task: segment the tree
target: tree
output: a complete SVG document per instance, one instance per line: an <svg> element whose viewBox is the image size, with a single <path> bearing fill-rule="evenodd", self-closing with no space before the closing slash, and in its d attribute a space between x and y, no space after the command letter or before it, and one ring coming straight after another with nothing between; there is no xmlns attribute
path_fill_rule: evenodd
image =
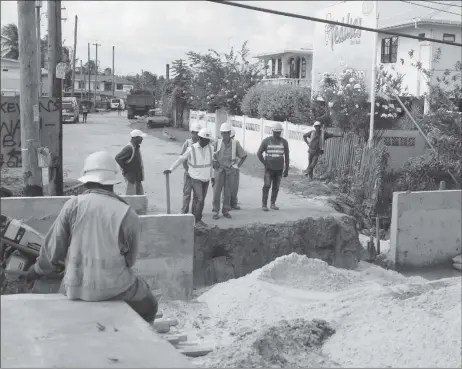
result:
<svg viewBox="0 0 462 369"><path fill-rule="evenodd" d="M6 52L4 57L14 59L19 59L19 42L18 29L17 25L13 23L9 23L2 27L1 34L4 38L2 40L1 49L2 53Z"/></svg>
<svg viewBox="0 0 462 369"><path fill-rule="evenodd" d="M110 67L106 67L104 70L104 75L109 76L113 75L112 74L112 69Z"/></svg>
<svg viewBox="0 0 462 369"><path fill-rule="evenodd" d="M86 74L88 74L90 72L91 75L94 75L96 70L95 60L91 60L84 64L84 69Z"/></svg>

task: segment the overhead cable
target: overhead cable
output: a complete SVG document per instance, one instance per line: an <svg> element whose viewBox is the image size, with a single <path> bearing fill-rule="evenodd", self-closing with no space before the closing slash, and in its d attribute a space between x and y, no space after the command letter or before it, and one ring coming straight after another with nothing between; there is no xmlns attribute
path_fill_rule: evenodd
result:
<svg viewBox="0 0 462 369"><path fill-rule="evenodd" d="M449 11L439 8L432 7L420 4L405 0L399 0L402 2L417 6L434 10L437 12L442 12L450 14L457 15L461 18L462 14ZM445 4L448 5L450 4Z"/></svg>

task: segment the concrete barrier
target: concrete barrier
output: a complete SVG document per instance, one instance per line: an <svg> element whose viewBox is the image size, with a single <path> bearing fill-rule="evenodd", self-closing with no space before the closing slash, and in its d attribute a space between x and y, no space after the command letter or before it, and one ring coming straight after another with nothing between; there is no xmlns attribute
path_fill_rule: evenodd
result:
<svg viewBox="0 0 462 369"><path fill-rule="evenodd" d="M1 296L1 314L2 318L1 331L1 367L16 368L187 368L192 367L191 363L169 343L157 335L150 326L124 302L102 302L90 303L70 300L59 294L42 295L21 294Z"/></svg>
<svg viewBox="0 0 462 369"><path fill-rule="evenodd" d="M164 299L189 299L192 293L193 281L194 233L194 218L192 214L182 215L171 214L173 215L140 215L142 227L140 238L140 248L137 262L135 268L138 274L144 277L153 289L161 289ZM43 234L46 234L58 215L63 205L71 197L40 197L34 198L16 197L16 198L1 198L1 213L24 222ZM121 196L139 213L145 212L147 205L147 196Z"/></svg>
<svg viewBox="0 0 462 369"><path fill-rule="evenodd" d="M457 190L444 191L414 192L409 193L397 192L393 193L392 217L390 241L391 245L391 258L396 268L411 267L421 267L449 262L455 256L461 252L462 233L461 228L461 206L462 190Z"/></svg>

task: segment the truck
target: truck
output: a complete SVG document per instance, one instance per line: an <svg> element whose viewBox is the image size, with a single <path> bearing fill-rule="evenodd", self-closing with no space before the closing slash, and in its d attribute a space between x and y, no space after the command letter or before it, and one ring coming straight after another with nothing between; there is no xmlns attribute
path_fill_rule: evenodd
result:
<svg viewBox="0 0 462 369"><path fill-rule="evenodd" d="M76 98L74 97L63 97L62 102L62 122L64 123L66 122L75 123L79 122L79 118L80 114L79 104Z"/></svg>
<svg viewBox="0 0 462 369"><path fill-rule="evenodd" d="M127 109L127 119L133 119L137 116L144 116L148 115L149 110L155 108L154 103L155 99L152 93L141 91L132 91L127 97L127 101L126 105Z"/></svg>

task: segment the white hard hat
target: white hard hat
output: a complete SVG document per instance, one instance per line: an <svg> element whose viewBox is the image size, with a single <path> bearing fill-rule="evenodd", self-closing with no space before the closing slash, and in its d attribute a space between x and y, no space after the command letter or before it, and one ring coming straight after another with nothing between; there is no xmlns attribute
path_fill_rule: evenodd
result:
<svg viewBox="0 0 462 369"><path fill-rule="evenodd" d="M137 129L131 131L130 135L132 138L136 137L140 137L143 138L147 135L141 131Z"/></svg>
<svg viewBox="0 0 462 369"><path fill-rule="evenodd" d="M105 151L100 151L90 154L86 159L84 163L83 176L78 181L85 183L89 182L93 182L98 183L102 185L112 185L122 182L117 179L118 167L117 163L111 155Z"/></svg>
<svg viewBox="0 0 462 369"><path fill-rule="evenodd" d="M211 140L212 138L212 136L210 130L207 128L203 128L199 131L198 135L199 137L204 138Z"/></svg>
<svg viewBox="0 0 462 369"><path fill-rule="evenodd" d="M276 122L273 124L272 131L275 132L273 131L278 132L282 132L283 128L282 124L278 122Z"/></svg>
<svg viewBox="0 0 462 369"><path fill-rule="evenodd" d="M313 125L314 127L319 126L321 126L321 123L318 121L316 121Z"/></svg>
<svg viewBox="0 0 462 369"><path fill-rule="evenodd" d="M231 138L235 136L235 129L233 128L231 128Z"/></svg>
<svg viewBox="0 0 462 369"><path fill-rule="evenodd" d="M220 132L230 132L232 129L231 125L228 123L223 123L220 128Z"/></svg>
<svg viewBox="0 0 462 369"><path fill-rule="evenodd" d="M198 123L194 123L191 125L190 132L199 132L202 128L202 126Z"/></svg>

